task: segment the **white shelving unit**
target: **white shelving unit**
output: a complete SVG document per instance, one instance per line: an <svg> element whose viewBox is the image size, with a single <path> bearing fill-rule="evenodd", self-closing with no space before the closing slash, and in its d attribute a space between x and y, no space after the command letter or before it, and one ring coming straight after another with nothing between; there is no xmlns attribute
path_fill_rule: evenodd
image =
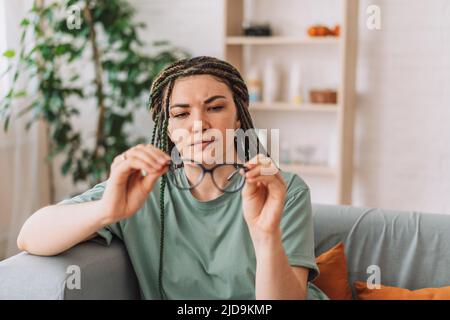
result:
<svg viewBox="0 0 450 320"><path fill-rule="evenodd" d="M328 44L333 44L337 45L340 41L339 38L331 38L327 37L323 38L302 37L284 36L261 37L241 36L231 36L226 38L226 44L229 45L298 45L302 44L305 45Z"/></svg>
<svg viewBox="0 0 450 320"><path fill-rule="evenodd" d="M284 164L281 164L281 169L286 171L293 172L297 172L301 174L311 174L323 176L330 176L332 177L336 175L336 170L333 168L327 166L309 165Z"/></svg>
<svg viewBox="0 0 450 320"><path fill-rule="evenodd" d="M275 35L268 37L258 37L242 36L242 27L244 19L244 0L224 0L224 28L225 32L223 48L225 59L237 67L245 76L245 63L249 48L275 48L283 54L283 52L292 54L292 48L307 48L311 47L323 49L335 48L339 53L339 71L338 100L336 104L321 104L303 103L299 105L281 101L273 103L251 103L250 108L252 114L270 113L270 117L296 117L301 117L307 114L329 114L336 120L337 144L337 157L335 167L317 165L280 164L282 169L300 174L329 177L336 180L336 202L340 204L351 204L352 198L354 125L357 29L358 0L340 0L341 6L340 37L310 37L306 35L306 30L298 30L297 35ZM283 10L283 0L276 0L277 10ZM284 10L293 10L288 5ZM258 1L254 1L254 5L258 5Z"/></svg>
<svg viewBox="0 0 450 320"><path fill-rule="evenodd" d="M321 112L336 113L338 110L337 104L331 104L303 103L299 105L295 104L282 102L268 103L259 102L255 102L250 104L250 111L278 111L301 112Z"/></svg>

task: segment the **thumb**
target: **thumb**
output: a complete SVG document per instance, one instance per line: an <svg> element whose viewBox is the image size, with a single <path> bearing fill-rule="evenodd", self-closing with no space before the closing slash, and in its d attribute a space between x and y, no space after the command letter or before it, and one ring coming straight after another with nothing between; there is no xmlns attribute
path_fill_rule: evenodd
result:
<svg viewBox="0 0 450 320"><path fill-rule="evenodd" d="M258 186L256 182L250 182L246 179L242 192L242 195L245 196L249 196L254 194L257 192L257 188ZM241 175L245 176L245 173L241 168L240 173Z"/></svg>
<svg viewBox="0 0 450 320"><path fill-rule="evenodd" d="M146 193L150 193L151 192L153 188L155 183L158 179L160 177L168 171L168 167L164 167L161 171L148 174L149 173L143 172L139 174L143 176L141 181L143 189Z"/></svg>

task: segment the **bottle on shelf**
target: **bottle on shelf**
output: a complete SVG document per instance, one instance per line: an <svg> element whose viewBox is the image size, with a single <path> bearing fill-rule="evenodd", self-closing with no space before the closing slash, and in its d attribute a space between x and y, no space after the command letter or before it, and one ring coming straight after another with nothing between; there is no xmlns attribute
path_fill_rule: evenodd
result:
<svg viewBox="0 0 450 320"><path fill-rule="evenodd" d="M248 73L246 78L249 95L249 99L250 103L255 102L261 102L262 83L261 79L260 74L257 68L253 67Z"/></svg>
<svg viewBox="0 0 450 320"><path fill-rule="evenodd" d="M266 103L272 103L278 101L279 89L279 75L274 62L272 59L267 59L265 65L264 69L263 82L263 101Z"/></svg>
<svg viewBox="0 0 450 320"><path fill-rule="evenodd" d="M302 103L304 98L303 97L302 69L299 61L295 61L292 65L290 69L289 82L289 95L288 99L289 103L297 104L298 105Z"/></svg>

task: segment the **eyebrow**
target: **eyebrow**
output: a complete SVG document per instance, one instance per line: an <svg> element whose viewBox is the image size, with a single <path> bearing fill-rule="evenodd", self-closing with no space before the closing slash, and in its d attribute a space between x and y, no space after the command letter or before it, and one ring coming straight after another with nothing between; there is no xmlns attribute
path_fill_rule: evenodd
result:
<svg viewBox="0 0 450 320"><path fill-rule="evenodd" d="M226 99L226 97L221 95L216 95L211 97L210 97L203 101L205 102L202 103L206 104L210 103L217 99L221 99L220 98ZM171 106L170 105L170 109L177 107L185 108L189 108L191 106L188 104L183 103L179 104L175 104Z"/></svg>

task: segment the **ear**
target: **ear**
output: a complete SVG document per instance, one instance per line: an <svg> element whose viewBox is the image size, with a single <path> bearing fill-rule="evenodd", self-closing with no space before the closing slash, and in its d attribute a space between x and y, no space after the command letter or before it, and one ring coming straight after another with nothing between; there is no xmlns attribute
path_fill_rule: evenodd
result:
<svg viewBox="0 0 450 320"><path fill-rule="evenodd" d="M235 123L235 128L237 129L241 128L241 123L239 119L237 118L236 122Z"/></svg>

